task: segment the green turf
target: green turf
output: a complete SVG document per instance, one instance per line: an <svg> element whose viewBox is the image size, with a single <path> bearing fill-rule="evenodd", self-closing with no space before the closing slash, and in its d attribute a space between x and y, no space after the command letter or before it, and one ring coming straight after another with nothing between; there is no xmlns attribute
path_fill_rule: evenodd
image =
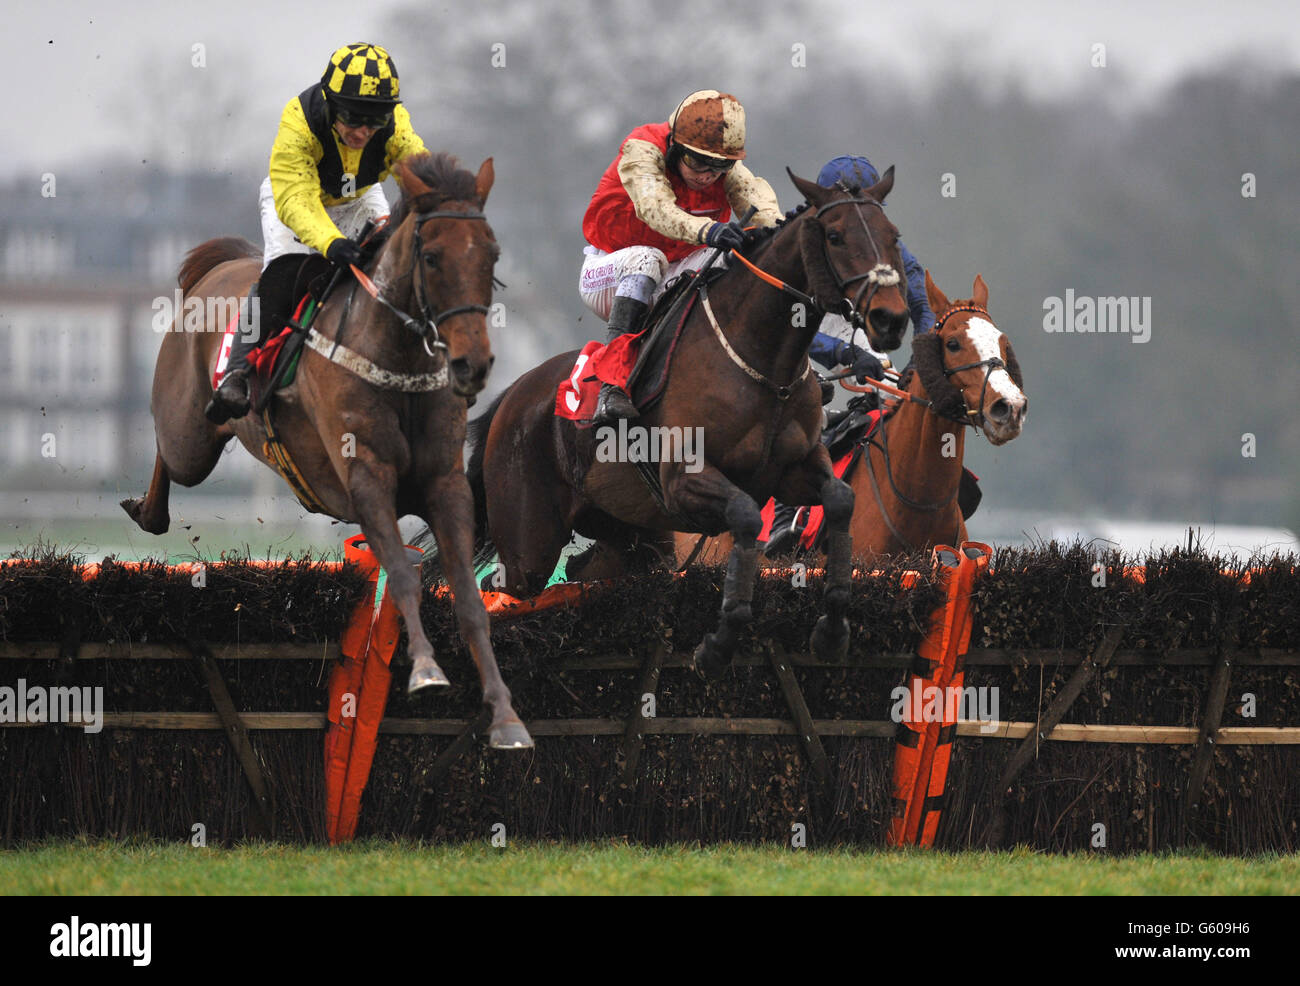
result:
<svg viewBox="0 0 1300 986"><path fill-rule="evenodd" d="M737 846L648 848L613 844L579 845L528 844L497 848L484 844L427 846L369 841L337 849L255 843L234 849L194 848L185 845L59 842L0 852L0 892L10 894L365 894L835 894L1222 895L1294 894L1300 883L1300 856L1268 854L1246 859L1191 852L1120 857L1099 854L1049 855L1023 849L997 853L957 853Z"/></svg>

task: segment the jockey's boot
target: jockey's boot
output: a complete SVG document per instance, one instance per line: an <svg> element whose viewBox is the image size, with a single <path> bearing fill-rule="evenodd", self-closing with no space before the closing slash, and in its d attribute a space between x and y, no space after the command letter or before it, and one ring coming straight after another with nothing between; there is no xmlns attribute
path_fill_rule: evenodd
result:
<svg viewBox="0 0 1300 986"><path fill-rule="evenodd" d="M797 507L784 504L778 501L775 504L773 520L771 525L769 538L764 548L764 554L771 559L792 551L795 547L802 532L802 527L795 528L794 524L799 511Z"/></svg>
<svg viewBox="0 0 1300 986"><path fill-rule="evenodd" d="M214 424L222 424L231 419L237 419L248 413L250 406L250 390L247 378L250 371L248 356L261 343L263 336L261 324L263 320L258 312L240 320L239 330L235 334L225 370L220 384L204 409L205 417ZM259 287L255 284L248 296L249 313L259 311L254 307Z"/></svg>
<svg viewBox="0 0 1300 986"><path fill-rule="evenodd" d="M639 413L627 393L621 388L609 383L602 383L592 421L593 425L608 425L621 418L630 419L638 417ZM638 331L648 308L647 303L630 297L618 295L614 299L608 321L607 344L611 343L621 335Z"/></svg>

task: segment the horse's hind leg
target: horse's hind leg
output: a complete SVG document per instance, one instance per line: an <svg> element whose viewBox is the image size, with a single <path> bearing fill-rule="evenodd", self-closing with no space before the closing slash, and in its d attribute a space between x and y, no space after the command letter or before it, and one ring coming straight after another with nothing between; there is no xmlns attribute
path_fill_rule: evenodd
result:
<svg viewBox="0 0 1300 986"><path fill-rule="evenodd" d="M168 503L171 480L161 454L157 453L154 470L148 491L144 497L123 499L120 504L126 512L145 532L157 535L165 533L169 528L170 521Z"/></svg>
<svg viewBox="0 0 1300 986"><path fill-rule="evenodd" d="M434 531L444 574L452 590L459 628L463 639L467 642L479 672L484 702L492 716L489 731L490 746L499 749L531 748L534 742L512 706L510 693L501 675L490 640L488 616L476 585L472 566L474 517L473 498L469 484L463 472L455 471L434 480L427 498L426 519Z"/></svg>

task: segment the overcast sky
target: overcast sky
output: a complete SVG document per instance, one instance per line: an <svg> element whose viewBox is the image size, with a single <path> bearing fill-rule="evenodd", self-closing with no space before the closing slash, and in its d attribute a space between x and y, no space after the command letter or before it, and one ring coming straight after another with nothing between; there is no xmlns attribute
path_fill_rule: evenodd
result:
<svg viewBox="0 0 1300 986"><path fill-rule="evenodd" d="M216 84L191 67L193 44L205 45L206 73L222 75L222 92L235 92L246 101L230 119L246 125L237 131L222 118L208 121L218 142L236 161L253 147L268 147L281 106L321 71L330 50L352 40L370 40L390 47L408 85L431 85L429 78L407 68L419 53L403 51L401 38L384 37L386 15L410 2L333 0L278 5L259 0L149 2L88 0L59 0L11 7L6 15L7 80L18 87L0 100L0 116L12 144L0 162L0 177L44 171L90 153L131 151L136 112L174 113L183 96L199 98ZM1109 65L1132 87L1135 106L1185 74L1210 69L1226 58L1248 52L1252 63L1300 72L1300 20L1293 3L1282 0L1241 0L1228 4L1189 0L1100 0L1068 6L1010 0L976 3L942 0L866 3L861 0L824 0L842 7L839 51L853 51L854 30L861 31L863 49L882 72L913 86L924 86L942 39L959 40L972 70L995 87L1010 80L1037 98L1046 99L1088 82L1087 57L1093 43L1105 43ZM419 3L429 17L453 30L460 4ZM744 45L746 27L719 23L720 38ZM514 3L489 4L505 19ZM755 0L755 11L780 0Z"/></svg>

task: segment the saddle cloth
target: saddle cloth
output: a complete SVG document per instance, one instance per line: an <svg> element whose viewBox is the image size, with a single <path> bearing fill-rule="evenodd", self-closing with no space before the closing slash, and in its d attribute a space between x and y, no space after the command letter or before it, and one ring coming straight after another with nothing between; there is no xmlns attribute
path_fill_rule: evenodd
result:
<svg viewBox="0 0 1300 986"><path fill-rule="evenodd" d="M687 271L673 281L648 314L645 329L636 334L624 334L607 344L591 341L580 352L570 375L557 388L555 411L557 416L575 421L579 427L590 427L601 383L610 383L628 392L635 406L643 412L659 400L666 385L669 369L681 332L698 296L695 288L725 272L714 267L705 272L702 283L697 271Z"/></svg>
<svg viewBox="0 0 1300 986"><path fill-rule="evenodd" d="M256 389L261 392L269 386L278 360L286 342L293 332L291 327L285 326L278 334L263 342L247 355ZM217 361L213 372L212 385L214 390L218 387L226 371L235 337L240 330L241 316L236 314L225 329ZM293 320L297 322L310 298L309 294L302 299L294 311ZM291 367L280 380L280 389L293 381L295 367Z"/></svg>

